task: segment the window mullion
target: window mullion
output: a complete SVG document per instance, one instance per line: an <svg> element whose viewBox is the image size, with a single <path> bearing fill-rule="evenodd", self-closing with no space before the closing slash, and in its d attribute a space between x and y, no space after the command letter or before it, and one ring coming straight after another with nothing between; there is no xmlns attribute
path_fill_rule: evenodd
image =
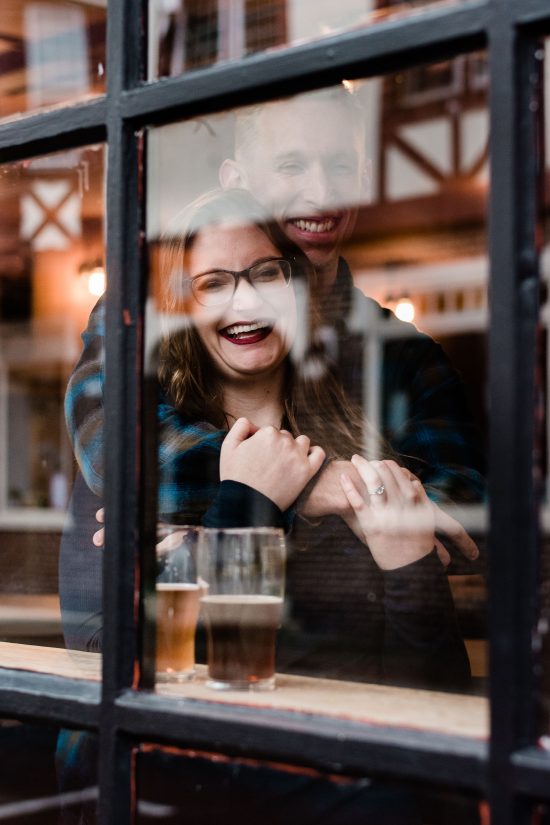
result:
<svg viewBox="0 0 550 825"><path fill-rule="evenodd" d="M534 475L536 330L538 321L538 276L535 249L536 209L536 116L531 105L537 94L536 44L521 37L514 28L512 2L495 0L490 39L491 89L491 194L490 198L491 318L489 349L489 383L491 418L490 449L490 589L489 598L491 713L490 797L493 822L514 824L527 821L528 809L515 798L511 753L534 737L534 665L531 647L531 633L536 614L538 535Z"/></svg>
<svg viewBox="0 0 550 825"><path fill-rule="evenodd" d="M105 471L104 488L106 519L103 589L104 633L103 638L103 689L101 713L99 783L100 787L99 820L107 825L123 825L131 822L132 810L131 788L132 783L131 744L119 734L115 720L114 700L121 689L133 685L136 650L135 582L139 536L138 500L139 460L137 447L140 389L139 365L143 310L140 256L140 215L139 166L140 138L122 117L120 101L123 90L133 86L139 81L141 62L141 0L126 0L108 4L108 42L107 128L108 140L107 196L107 264L105 398Z"/></svg>

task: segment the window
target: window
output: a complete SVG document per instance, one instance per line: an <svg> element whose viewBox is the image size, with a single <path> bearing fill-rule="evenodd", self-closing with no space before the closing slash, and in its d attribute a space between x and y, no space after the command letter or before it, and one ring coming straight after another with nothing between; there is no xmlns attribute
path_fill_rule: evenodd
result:
<svg viewBox="0 0 550 825"><path fill-rule="evenodd" d="M89 280L105 259L108 279L105 307L106 340L104 497L106 514L103 590L103 657L91 650L72 655L49 640L32 653L26 636L1 643L0 702L1 717L91 733L87 764L92 772L77 787L99 789L99 821L118 823L177 814L179 800L158 795L160 781L176 790L169 773L181 759L188 777L215 757L257 787L257 763L289 776L296 768L302 777L375 780L392 789L391 799L438 799L437 816L444 822L453 806L482 822L490 805L492 823L525 822L548 801L550 765L541 739L540 713L548 694L543 660L546 582L537 519L545 442L536 423L544 383L537 337L539 320L539 199L543 166L540 141L545 50L536 38L550 30L550 13L545 0L482 0L476 3L415 5L414 14L381 15L367 27L351 28L347 18L331 38L299 43L280 31L291 9L279 5L268 15L245 3L238 23L220 38L222 6L185 7L189 27L182 31L184 11L172 3L150 8L149 54L145 55L139 3L109 4L109 74L105 96L83 101L80 90L56 110L38 111L0 125L4 198L15 197L9 181L25 177L25 240L9 266L9 231L2 241L8 251L0 283L18 277L22 290L1 292L0 308L12 351L3 373L2 442L10 457L0 485L3 509L21 512L54 501L56 468L17 461L10 449L29 450L47 436L62 454L61 439L44 421L58 419L63 363L43 368L45 332L34 361L18 331L36 319L35 242L48 222L50 239L65 235L53 195L43 227L37 223L36 187L57 180L59 196L85 158L95 167L93 193L81 215L87 238L72 266L72 283ZM155 375L149 368L155 261L173 207L165 193L189 200L218 167L218 136L231 143L230 118L239 108L330 88L345 80L359 85L380 120L369 124L376 147L368 197L357 198L358 226L346 249L362 288L390 309L416 310L419 326L438 339L464 373L489 450L488 508L469 501L468 528L488 549L490 586L466 576L455 582L454 595L468 629L470 661L479 666L487 696L447 694L348 680L344 702L335 712L329 683L324 696L289 698L282 690L236 701L231 695L206 696L193 686L154 690L147 599L153 583L157 485ZM100 196L102 145L106 145L106 255L103 259ZM398 429L404 400L396 396L387 415ZM137 809L133 799L136 764L140 779ZM385 346L392 330L384 325L380 338ZM18 486L36 498L9 494ZM24 547L19 531L12 557ZM193 148L178 155L182 139ZM365 713L367 696L377 712ZM144 76L171 78L142 83Z"/></svg>

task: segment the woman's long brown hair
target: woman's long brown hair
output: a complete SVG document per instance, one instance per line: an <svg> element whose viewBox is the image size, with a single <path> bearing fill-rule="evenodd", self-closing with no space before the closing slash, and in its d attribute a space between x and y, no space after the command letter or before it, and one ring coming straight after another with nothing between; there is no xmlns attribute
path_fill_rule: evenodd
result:
<svg viewBox="0 0 550 825"><path fill-rule="evenodd" d="M176 216L169 230L162 238L160 273L162 281L170 286L165 292L163 311L173 316L179 311L185 317L187 276L185 269L186 256L200 231L207 227L226 225L256 226L268 236L281 255L291 262L293 283L302 282L309 299L307 342L302 357L287 356L282 404L284 408L284 426L295 435L306 434L313 443L321 445L329 458L350 458L354 452L365 454L365 442L371 445L369 458L388 457L392 452L379 435L368 432L369 425L349 400L335 377L319 337L320 315L315 299L316 278L314 269L302 251L290 241L247 191L234 189L212 191L202 196ZM160 347L159 380L166 394L183 419L190 422L205 422L217 429L228 430L229 422L223 404L223 382L192 324L184 321L180 328L163 336Z"/></svg>

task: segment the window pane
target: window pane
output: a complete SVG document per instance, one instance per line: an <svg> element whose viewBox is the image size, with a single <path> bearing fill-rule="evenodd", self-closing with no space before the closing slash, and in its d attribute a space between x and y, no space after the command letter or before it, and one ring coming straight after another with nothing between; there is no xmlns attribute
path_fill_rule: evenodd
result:
<svg viewBox="0 0 550 825"><path fill-rule="evenodd" d="M322 822L328 825L357 825L366 821L371 825L417 825L421 823L439 825L481 825L485 803L468 794L379 778L331 776L312 770L267 766L255 760L224 759L218 755L199 754L145 745L138 752L136 763L137 787L137 824L144 825L160 817L169 825L181 822L183 817L195 822L216 823L225 819L229 808L234 821L262 822L266 825L278 825L290 821L298 821L304 825Z"/></svg>
<svg viewBox="0 0 550 825"><path fill-rule="evenodd" d="M9 117L29 111L69 102L81 101L103 93L105 89L106 0L94 0L75 3L67 0L50 0L46 3L35 0L3 0L0 18L0 117Z"/></svg>
<svg viewBox="0 0 550 825"><path fill-rule="evenodd" d="M550 338L548 334L548 285L550 281L550 93L550 39L546 39L544 47L543 77L544 81L544 139L543 160L544 177L540 187L542 198L542 214L544 233L541 261L542 294L541 299L541 355L544 368L540 390L544 405L543 420L539 429L541 474L544 481L544 504L542 512L542 534L543 534L540 577L540 616L538 625L537 642L540 655L541 690L543 717L541 721L545 747L550 747L550 611L550 559L549 476L549 430L550 418L548 412L548 372L550 361L548 356Z"/></svg>
<svg viewBox="0 0 550 825"><path fill-rule="evenodd" d="M428 6L449 6L461 0L345 0L339 3L326 0L235 0L228 4L215 0L149 0L149 79L177 75L190 70L207 67L219 62L238 59L260 52L279 49L372 24L390 18L405 16Z"/></svg>
<svg viewBox="0 0 550 825"><path fill-rule="evenodd" d="M2 551L0 630L0 664L70 673L75 663L61 647L84 648L98 630L89 614L101 615L101 551L75 533L78 520L68 515L76 465L64 417L64 400L68 379L81 351L80 335L97 298L97 280L103 276L104 150L100 145L49 155L0 167L0 196L3 202L0 220L0 452L0 527ZM91 401L73 385L72 405L67 409L75 416ZM99 671L98 663L89 671L76 670L74 676ZM30 656L25 644L39 645ZM80 568L86 572L79 580L74 577Z"/></svg>
<svg viewBox="0 0 550 825"><path fill-rule="evenodd" d="M160 328L159 372L163 394L160 409L159 513L163 522L200 523L208 527L279 526L287 530L286 594L277 641L277 692L251 700L263 704L304 709L299 696L320 712L346 713L351 703L358 718L373 718L355 681L483 694L486 675L484 553L486 523L485 450L487 431L485 345L488 320L485 206L488 188L485 55L474 54L436 65L151 130L148 139L147 221L151 263L147 351L153 357ZM250 458L232 450L219 465L219 447L229 425L244 415L257 426L268 424L308 436L331 459L319 477L306 486L316 467L285 463L284 435L262 432L239 444ZM158 687L167 692L213 696L203 679L208 646L215 647L209 597L218 594L211 572L200 580L202 610L197 637L198 676L194 683ZM360 523L354 522L341 480L342 471L354 478L363 508ZM487 733L484 701L468 696L476 723L478 736ZM349 460L355 453L395 464L361 464L362 478ZM414 507L396 515L412 484ZM452 560L446 574L434 546L445 556L445 543ZM445 695L445 704L466 715L466 705ZM288 285L277 261L289 263L293 277ZM476 562L468 559L474 540L482 551Z"/></svg>
<svg viewBox="0 0 550 825"><path fill-rule="evenodd" d="M62 730L46 726L38 726L5 719L0 721L0 758L3 766L0 775L0 819L9 823L45 825L57 825L61 823L83 822L92 823L96 821L95 811L98 792L96 774L97 749L95 735L87 732Z"/></svg>

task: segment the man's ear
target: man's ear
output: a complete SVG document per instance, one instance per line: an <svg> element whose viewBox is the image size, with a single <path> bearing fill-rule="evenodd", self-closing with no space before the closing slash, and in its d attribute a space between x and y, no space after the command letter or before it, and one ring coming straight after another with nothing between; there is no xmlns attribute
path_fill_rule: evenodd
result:
<svg viewBox="0 0 550 825"><path fill-rule="evenodd" d="M246 188L245 176L238 162L232 159L225 159L222 163L219 170L219 180L220 184L223 189L240 188Z"/></svg>

